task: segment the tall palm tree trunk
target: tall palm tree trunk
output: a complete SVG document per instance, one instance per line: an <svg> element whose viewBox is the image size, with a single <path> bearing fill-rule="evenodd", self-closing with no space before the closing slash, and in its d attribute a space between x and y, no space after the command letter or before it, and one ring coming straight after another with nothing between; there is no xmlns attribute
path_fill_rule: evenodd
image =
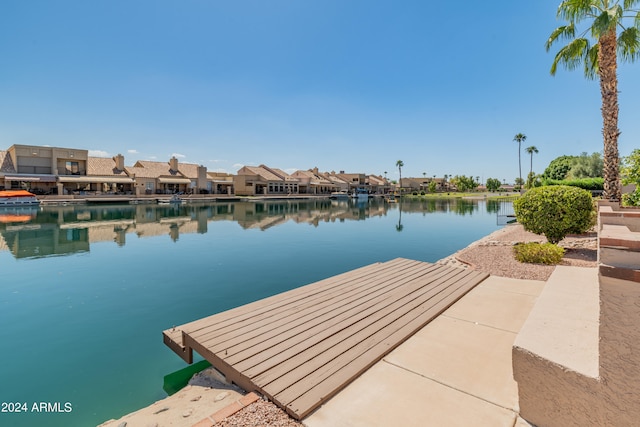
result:
<svg viewBox="0 0 640 427"><path fill-rule="evenodd" d="M533 169L532 170L532 165L533 153L535 152L531 151L530 156L530 174L528 175L532 175Z"/></svg>
<svg viewBox="0 0 640 427"><path fill-rule="evenodd" d="M598 55L601 94L602 98L603 134L604 144L603 168L604 182L604 199L617 201L621 200L621 191L619 181L619 157L617 140L620 133L618 126L618 114L619 110L618 103L617 80L616 33L614 28L606 34L600 37Z"/></svg>
<svg viewBox="0 0 640 427"><path fill-rule="evenodd" d="M522 183L521 164L521 143L522 142L518 141L518 146L519 164L519 180L520 178L519 184L520 188L520 192L522 195L522 189L523 185Z"/></svg>

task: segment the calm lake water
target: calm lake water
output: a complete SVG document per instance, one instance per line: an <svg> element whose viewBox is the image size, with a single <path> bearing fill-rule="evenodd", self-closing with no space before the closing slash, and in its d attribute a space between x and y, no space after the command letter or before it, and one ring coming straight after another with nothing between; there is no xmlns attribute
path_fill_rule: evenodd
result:
<svg viewBox="0 0 640 427"><path fill-rule="evenodd" d="M92 426L138 409L166 396L163 386L164 376L185 367L185 363L162 343L162 330L372 263L400 257L432 262L448 255L499 228L496 219L497 204L488 200L430 200L389 204L376 199L363 204L317 200L224 203L178 206L136 205L44 207L17 211L0 211L0 351L2 355L0 397L4 410L26 409L26 413L0 412L0 425L25 426ZM41 401L49 404L46 413L36 412Z"/></svg>

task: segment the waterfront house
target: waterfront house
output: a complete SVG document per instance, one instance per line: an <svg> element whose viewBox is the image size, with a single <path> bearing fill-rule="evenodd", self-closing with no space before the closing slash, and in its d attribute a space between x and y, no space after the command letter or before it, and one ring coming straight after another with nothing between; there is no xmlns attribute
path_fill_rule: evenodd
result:
<svg viewBox="0 0 640 427"><path fill-rule="evenodd" d="M233 194L233 175L227 173L219 172L209 172L208 170L207 174L208 180L211 184L211 194Z"/></svg>
<svg viewBox="0 0 640 427"><path fill-rule="evenodd" d="M136 194L172 194L181 192L185 193L190 192L197 188L198 180L196 176L195 182L184 174L179 170L180 166L177 157L172 157L169 162L145 161L137 161L132 167L126 167L127 173L135 179L136 185ZM204 186L206 189L206 168L204 168Z"/></svg>
<svg viewBox="0 0 640 427"><path fill-rule="evenodd" d="M370 188L367 182L367 178L366 174L362 173L345 173L344 171L340 171L336 176L337 176L342 180L348 183L348 187L347 192L354 193L358 189L366 191L367 193L371 193Z"/></svg>
<svg viewBox="0 0 640 427"><path fill-rule="evenodd" d="M327 172L320 174L325 178L331 182L335 186L335 191L344 192L348 192L350 187L349 188L349 183L345 180L341 178L333 171L331 173Z"/></svg>
<svg viewBox="0 0 640 427"><path fill-rule="evenodd" d="M88 151L68 148L25 145L14 144L0 156L2 162L0 176L0 185L5 189L26 189L37 194L62 194L63 184L58 181L58 177L77 176L86 175Z"/></svg>
<svg viewBox="0 0 640 427"><path fill-rule="evenodd" d="M435 182L436 186L436 191L446 191L455 190L455 186L446 181L444 178L426 177L403 177L402 181L402 185L405 191L416 192L423 192L428 193L431 182Z"/></svg>
<svg viewBox="0 0 640 427"><path fill-rule="evenodd" d="M339 191L338 186L326 177L319 173L317 166L316 168L307 170L299 170L290 175L300 180L300 193L306 194L325 195L329 195L335 191Z"/></svg>
<svg viewBox="0 0 640 427"><path fill-rule="evenodd" d="M372 194L388 194L391 190L391 186L387 180L381 176L371 175L367 175L367 183L369 187Z"/></svg>
<svg viewBox="0 0 640 427"><path fill-rule="evenodd" d="M268 167L264 165L258 166L245 166L238 170L236 174L233 178L233 184L236 195L241 196L270 195L278 195L299 194L299 190L300 180L289 175L283 171L278 169Z"/></svg>
<svg viewBox="0 0 640 427"><path fill-rule="evenodd" d="M124 165L124 157L119 154L112 158L89 157L87 150L73 148L47 147L27 145L13 145L6 151L0 153L0 188L13 189L27 189L37 194L76 194L88 192L95 193L131 193L133 189L133 179L127 175Z"/></svg>
<svg viewBox="0 0 640 427"><path fill-rule="evenodd" d="M124 156L120 154L111 158L93 157L87 157L87 170L85 175L60 175L57 182L62 185L62 193L65 194L89 192L95 194L133 194L134 181L126 172L124 164Z"/></svg>

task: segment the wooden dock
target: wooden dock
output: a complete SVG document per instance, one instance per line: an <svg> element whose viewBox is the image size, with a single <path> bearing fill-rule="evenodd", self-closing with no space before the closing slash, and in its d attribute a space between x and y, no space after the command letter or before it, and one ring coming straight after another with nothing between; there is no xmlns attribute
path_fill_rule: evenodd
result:
<svg viewBox="0 0 640 427"><path fill-rule="evenodd" d="M164 342L188 363L192 363L192 350L198 352L231 381L248 391L256 391L266 396L299 421L441 313L489 275L485 273L399 258L391 261L370 265L174 328L163 332Z"/></svg>

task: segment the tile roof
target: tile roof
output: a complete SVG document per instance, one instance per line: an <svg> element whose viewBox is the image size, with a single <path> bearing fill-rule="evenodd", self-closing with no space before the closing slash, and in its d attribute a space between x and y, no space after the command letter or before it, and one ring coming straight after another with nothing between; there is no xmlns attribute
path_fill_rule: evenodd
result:
<svg viewBox="0 0 640 427"><path fill-rule="evenodd" d="M313 171L309 170L306 171L300 170L291 175L294 177L300 177L309 178L311 182L317 185L332 185L333 183L326 177L319 174L315 174Z"/></svg>
<svg viewBox="0 0 640 427"><path fill-rule="evenodd" d="M141 161L137 161L133 167L126 167L127 171L134 169L139 170L136 172L136 177L145 177L154 178L162 176L166 176L183 177L183 174L178 171L170 170L169 162ZM140 171L139 169L144 169L144 171Z"/></svg>
<svg viewBox="0 0 640 427"><path fill-rule="evenodd" d="M370 185L385 185L385 181L384 178L377 176L373 175L369 175L368 177Z"/></svg>
<svg viewBox="0 0 640 427"><path fill-rule="evenodd" d="M16 173L15 167L14 167L11 156L9 155L8 151L0 151L0 172L7 173Z"/></svg>
<svg viewBox="0 0 640 427"><path fill-rule="evenodd" d="M277 168L272 168L261 165L261 167L263 167L273 172L277 175L279 176L286 181L291 181L296 179L292 177L290 177L292 176L282 170Z"/></svg>
<svg viewBox="0 0 640 427"><path fill-rule="evenodd" d="M125 170L118 170L115 166L116 164L113 158L88 157L87 164L87 175L91 175L93 176L97 175L102 176L122 176L126 178L127 174Z"/></svg>
<svg viewBox="0 0 640 427"><path fill-rule="evenodd" d="M327 172L326 171L323 175L324 177L333 183L338 184L342 184L344 185L348 183L349 182L345 180L338 176L334 174L331 174Z"/></svg>
<svg viewBox="0 0 640 427"><path fill-rule="evenodd" d="M262 177L265 181L283 181L283 179L279 177L275 174L262 165L257 167L251 166L245 166L238 171L238 175L241 175L240 171L241 172L244 170L248 171L255 175Z"/></svg>
<svg viewBox="0 0 640 427"><path fill-rule="evenodd" d="M137 178L157 178L158 176L153 170L142 167L130 166L125 166L125 169L130 176L134 176Z"/></svg>
<svg viewBox="0 0 640 427"><path fill-rule="evenodd" d="M184 163L179 163L178 166L179 172L183 174L184 176L188 178L195 179L198 177L198 173L197 173L199 165L198 164Z"/></svg>

